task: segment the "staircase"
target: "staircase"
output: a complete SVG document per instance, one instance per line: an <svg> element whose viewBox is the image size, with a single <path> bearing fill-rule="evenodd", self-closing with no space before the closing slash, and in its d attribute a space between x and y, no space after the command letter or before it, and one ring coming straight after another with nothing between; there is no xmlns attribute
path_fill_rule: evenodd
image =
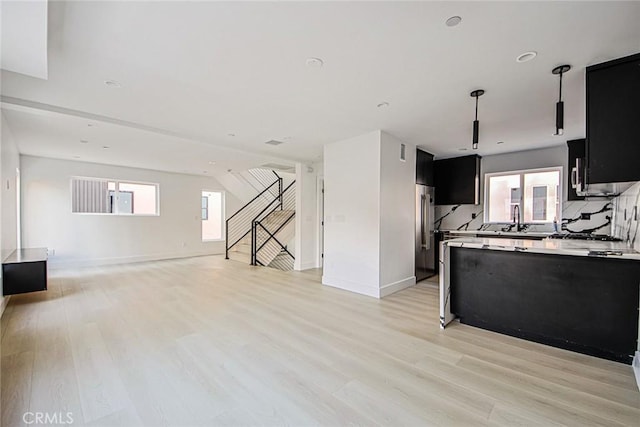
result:
<svg viewBox="0 0 640 427"><path fill-rule="evenodd" d="M293 270L294 255L288 250L287 245L295 235L295 181L291 182L287 187L283 189L283 180L275 171L250 170L256 181L260 182L272 176L277 179L268 185L226 221L226 258L248 263L254 265L266 266L283 270Z"/></svg>

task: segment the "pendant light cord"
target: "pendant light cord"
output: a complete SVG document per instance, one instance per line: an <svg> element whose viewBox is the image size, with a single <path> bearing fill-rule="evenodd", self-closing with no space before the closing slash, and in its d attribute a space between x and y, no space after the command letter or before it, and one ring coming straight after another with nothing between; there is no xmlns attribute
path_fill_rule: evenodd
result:
<svg viewBox="0 0 640 427"><path fill-rule="evenodd" d="M479 96L475 96L476 100L475 113L475 120L477 120L478 114L478 100Z"/></svg>
<svg viewBox="0 0 640 427"><path fill-rule="evenodd" d="M562 84L563 72L560 72L559 75L559 101L557 102L562 102Z"/></svg>

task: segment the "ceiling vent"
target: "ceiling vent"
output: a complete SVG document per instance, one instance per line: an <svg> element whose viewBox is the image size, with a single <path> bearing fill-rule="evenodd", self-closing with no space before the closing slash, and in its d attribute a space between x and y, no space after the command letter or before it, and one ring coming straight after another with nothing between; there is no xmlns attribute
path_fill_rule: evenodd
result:
<svg viewBox="0 0 640 427"><path fill-rule="evenodd" d="M267 164L263 164L259 167L275 170L278 170L286 172L295 172L295 167L292 166L273 163L265 163Z"/></svg>
<svg viewBox="0 0 640 427"><path fill-rule="evenodd" d="M284 143L282 142L284 141L272 140L268 140L270 141L266 141L265 144L276 146Z"/></svg>

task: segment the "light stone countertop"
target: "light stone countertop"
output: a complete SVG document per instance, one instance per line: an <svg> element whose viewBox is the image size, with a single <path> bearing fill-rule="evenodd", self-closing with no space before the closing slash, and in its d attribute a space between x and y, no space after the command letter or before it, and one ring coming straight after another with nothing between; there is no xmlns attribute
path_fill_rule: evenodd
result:
<svg viewBox="0 0 640 427"><path fill-rule="evenodd" d="M489 236L492 235L501 236L516 237L527 238L527 236L533 238L544 238L556 233L552 232L532 231L523 231L519 232L515 231L507 231L485 230L443 230L442 232L448 233L452 235L472 235L485 235Z"/></svg>
<svg viewBox="0 0 640 427"><path fill-rule="evenodd" d="M546 239L540 240L501 238L465 237L443 241L443 244L452 247L463 247L467 248L512 251L539 253L544 253L556 255L590 256L636 260L640 261L640 252L636 251L624 242L595 241L583 240Z"/></svg>

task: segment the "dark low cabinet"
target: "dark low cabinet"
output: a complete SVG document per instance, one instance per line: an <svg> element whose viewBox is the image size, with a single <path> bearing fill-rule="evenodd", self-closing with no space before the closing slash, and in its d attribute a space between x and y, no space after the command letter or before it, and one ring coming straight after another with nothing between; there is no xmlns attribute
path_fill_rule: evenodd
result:
<svg viewBox="0 0 640 427"><path fill-rule="evenodd" d="M47 290L47 249L35 248L33 249L21 249L15 251L2 262L2 285L3 295L10 295Z"/></svg>
<svg viewBox="0 0 640 427"><path fill-rule="evenodd" d="M463 248L451 248L450 259L451 312L458 316L462 323L553 346L607 359L630 364L637 349L640 261L601 257L556 255Z"/></svg>

